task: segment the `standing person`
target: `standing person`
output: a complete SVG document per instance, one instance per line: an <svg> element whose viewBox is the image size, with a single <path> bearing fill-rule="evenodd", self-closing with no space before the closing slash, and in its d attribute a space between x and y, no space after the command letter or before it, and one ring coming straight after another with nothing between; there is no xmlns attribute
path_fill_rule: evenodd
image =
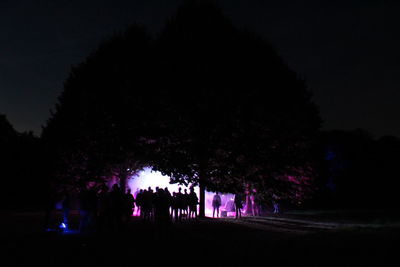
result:
<svg viewBox="0 0 400 267"><path fill-rule="evenodd" d="M142 200L141 214L143 211L143 219L147 221L151 221L153 217L152 212L153 214L153 191L150 186L148 189L143 191Z"/></svg>
<svg viewBox="0 0 400 267"><path fill-rule="evenodd" d="M100 186L98 197L97 212L97 228L98 232L102 232L106 231L108 224L109 226L110 218L110 201L108 191L108 187L104 184Z"/></svg>
<svg viewBox="0 0 400 267"><path fill-rule="evenodd" d="M182 196L182 205L183 209L182 209L184 213L184 216L187 220L189 217L188 209L189 205L189 195L186 188L184 190L184 194Z"/></svg>
<svg viewBox="0 0 400 267"><path fill-rule="evenodd" d="M190 193L188 198L189 200L189 218L196 219L197 217L197 212L198 198L195 192L193 187L190 188Z"/></svg>
<svg viewBox="0 0 400 267"><path fill-rule="evenodd" d="M140 191L140 190L138 187L133 195L135 204L134 206L136 206L133 209L133 214L137 216L139 214L138 210L139 208L137 202L137 197Z"/></svg>
<svg viewBox="0 0 400 267"><path fill-rule="evenodd" d="M182 220L184 205L183 195L181 191L182 191L182 189L180 186L178 189L178 192L176 196L176 203L178 207L179 211L179 221L181 221Z"/></svg>
<svg viewBox="0 0 400 267"><path fill-rule="evenodd" d="M174 218L174 219L176 223L179 219L179 207L178 198L178 194L177 192L173 192L172 201L171 208L172 206L171 219Z"/></svg>
<svg viewBox="0 0 400 267"><path fill-rule="evenodd" d="M111 223L112 230L118 231L121 230L122 225L123 207L123 202L124 196L123 192L119 188L118 184L114 184L112 188L112 190L109 194L110 199Z"/></svg>
<svg viewBox="0 0 400 267"><path fill-rule="evenodd" d="M257 192L255 188L254 190L253 188L252 193L250 196L251 203L252 209L252 215L255 216L259 216L259 205L257 196Z"/></svg>
<svg viewBox="0 0 400 267"><path fill-rule="evenodd" d="M273 196L272 200L273 204L273 209L274 207L273 213L275 214L279 213L279 207L278 198L274 193Z"/></svg>
<svg viewBox="0 0 400 267"><path fill-rule="evenodd" d="M241 210L243 207L243 199L242 194L238 193L239 194L235 194L234 203L235 205L236 219L239 218L241 218Z"/></svg>
<svg viewBox="0 0 400 267"><path fill-rule="evenodd" d="M168 189L168 187L165 187L164 190L165 198L167 203L169 215L170 213L171 215L173 210L172 207L172 196ZM172 219L172 214L170 217L170 219Z"/></svg>
<svg viewBox="0 0 400 267"><path fill-rule="evenodd" d="M275 200L273 200L273 205L274 209L273 213L275 214L279 213L279 205L277 201Z"/></svg>
<svg viewBox="0 0 400 267"><path fill-rule="evenodd" d="M135 195L136 205L136 214L140 216L142 218L144 217L143 208L142 210L143 202L143 189L140 189L136 196Z"/></svg>
<svg viewBox="0 0 400 267"><path fill-rule="evenodd" d="M163 189L159 188L157 192L155 193L154 198L154 205L155 213L154 215L156 224L162 227L166 225L170 222L169 205L169 201L168 196Z"/></svg>
<svg viewBox="0 0 400 267"><path fill-rule="evenodd" d="M152 221L154 220L154 198L155 194L152 188L149 185L148 190L148 192L147 199L149 207L149 220Z"/></svg>
<svg viewBox="0 0 400 267"><path fill-rule="evenodd" d="M131 193L131 189L128 189L125 195L124 196L124 212L125 218L127 222L129 221L131 216L132 216L135 205L134 204L135 200L132 194Z"/></svg>
<svg viewBox="0 0 400 267"><path fill-rule="evenodd" d="M156 228L156 232L159 236L159 238L163 238L164 239L167 237L169 224L170 224L169 203L168 195L163 189L159 188L155 194L153 204L154 202L154 211L155 209L154 217Z"/></svg>
<svg viewBox="0 0 400 267"><path fill-rule="evenodd" d="M152 205L153 219L157 224L160 220L159 215L161 209L163 198L163 193L160 189L159 187L156 187L154 194L153 192Z"/></svg>
<svg viewBox="0 0 400 267"><path fill-rule="evenodd" d="M219 216L219 208L221 205L221 198L218 193L217 191L213 198L212 204L213 208L213 219L215 216L215 211L217 211L217 219Z"/></svg>

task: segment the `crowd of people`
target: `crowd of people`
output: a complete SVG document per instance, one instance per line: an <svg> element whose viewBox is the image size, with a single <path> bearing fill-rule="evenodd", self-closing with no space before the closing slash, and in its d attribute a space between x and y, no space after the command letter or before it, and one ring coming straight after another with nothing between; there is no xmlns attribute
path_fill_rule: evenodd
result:
<svg viewBox="0 0 400 267"><path fill-rule="evenodd" d="M136 207L136 213L145 220L162 221L172 221L170 220L180 221L183 219L197 219L197 205L199 204L198 199L193 187L190 188L189 194L185 188L183 193L180 187L177 192L170 193L168 188L163 189L157 187L154 193L150 186L148 189L141 189L137 192L135 201Z"/></svg>
<svg viewBox="0 0 400 267"><path fill-rule="evenodd" d="M154 192L151 187L144 189L139 189L132 195L130 188L124 193L117 184L113 184L111 191L104 185L100 187L94 187L81 190L78 197L80 218L79 229L82 232L97 230L98 231L118 230L122 228L125 223L129 221L133 214L140 216L144 221L152 221L160 225L168 225L171 221L194 220L198 218L197 207L199 203L198 198L192 186L189 193L187 189L178 188L178 192L169 193L168 187L164 189L156 187ZM63 190L61 203L63 214L62 228L67 228L69 224L69 215L71 207L71 198L68 190Z"/></svg>
<svg viewBox="0 0 400 267"><path fill-rule="evenodd" d="M133 195L130 188L125 192L115 183L110 190L105 184L99 187L89 187L80 191L78 195L80 219L79 224L79 230L83 232L96 230L100 232L105 231L118 231L131 219L132 215L138 216L144 220L154 222L158 225L163 226L168 225L171 221L180 222L183 220L195 220L198 216L198 208L199 200L192 186L189 190L179 187L177 192L171 193L167 187L163 188L156 187L154 191L150 186L146 189L137 189ZM260 214L254 210L259 208L255 200L254 194L248 196L238 193L229 201L231 208L225 207L224 211L234 211L236 218L242 218L242 210L246 203L246 208L245 213L255 216ZM65 189L61 191L62 198L61 203L61 208L63 212L62 227L68 229L71 206L71 197L69 192ZM213 217L220 217L221 196L217 192L212 199ZM277 198L274 198L273 203L274 208L273 213L280 213Z"/></svg>

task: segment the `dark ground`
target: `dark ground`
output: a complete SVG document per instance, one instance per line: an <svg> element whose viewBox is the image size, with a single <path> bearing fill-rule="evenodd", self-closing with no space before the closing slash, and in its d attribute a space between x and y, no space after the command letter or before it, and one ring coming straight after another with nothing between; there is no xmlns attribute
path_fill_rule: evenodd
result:
<svg viewBox="0 0 400 267"><path fill-rule="evenodd" d="M195 265L246 266L396 266L400 234L400 226L395 220L381 221L369 217L367 221L362 215L352 217L335 214L317 216L311 213L297 213L265 217L245 218L241 220L227 219L205 219L194 222L184 222L171 225L167 232L160 232L156 225L143 222L137 218L133 219L122 232L105 234L81 234L73 233L65 234L55 231L48 232L42 231L43 213L1 213L1 266L61 265L134 266L190 266ZM72 227L77 225L76 217ZM332 220L334 216L342 219Z"/></svg>

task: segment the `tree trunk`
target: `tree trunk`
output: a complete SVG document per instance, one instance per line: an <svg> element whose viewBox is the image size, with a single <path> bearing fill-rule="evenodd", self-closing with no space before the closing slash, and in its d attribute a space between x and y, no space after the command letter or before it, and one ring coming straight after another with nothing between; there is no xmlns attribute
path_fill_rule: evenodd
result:
<svg viewBox="0 0 400 267"><path fill-rule="evenodd" d="M200 199L200 206L199 217L201 218L205 218L206 216L205 210L206 210L206 192L206 186L205 188L204 183L201 178L199 181Z"/></svg>
<svg viewBox="0 0 400 267"><path fill-rule="evenodd" d="M203 173L201 173L199 179L199 192L200 196L199 197L200 204L199 217L201 218L205 218L205 193L204 178Z"/></svg>
<svg viewBox="0 0 400 267"><path fill-rule="evenodd" d="M121 192L125 193L126 189L126 185L127 179L128 174L126 166L122 166L120 170L119 179L120 177L120 188Z"/></svg>

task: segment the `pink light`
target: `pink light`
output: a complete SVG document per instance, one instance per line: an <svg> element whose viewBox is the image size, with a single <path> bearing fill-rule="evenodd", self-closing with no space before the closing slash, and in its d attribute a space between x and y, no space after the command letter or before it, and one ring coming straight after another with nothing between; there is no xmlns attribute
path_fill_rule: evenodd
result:
<svg viewBox="0 0 400 267"><path fill-rule="evenodd" d="M161 173L156 171L152 171L151 168L145 168L140 172L136 175L131 177L128 182L128 186L131 190L132 194L134 194L140 189L146 189L150 186L154 191L156 187L163 188L167 187L171 194L174 192L178 192L178 188L181 187L183 192L185 188L189 191L189 186L187 187L183 185L175 184L170 184L170 177L162 175ZM220 208L220 216L222 211L227 211L227 216L232 216L232 205L234 196L231 194L220 194L221 196L222 204ZM215 193L206 191L205 196L205 213L207 217L212 217L213 210L212 205L212 200ZM196 185L195 191L199 198L199 189Z"/></svg>

